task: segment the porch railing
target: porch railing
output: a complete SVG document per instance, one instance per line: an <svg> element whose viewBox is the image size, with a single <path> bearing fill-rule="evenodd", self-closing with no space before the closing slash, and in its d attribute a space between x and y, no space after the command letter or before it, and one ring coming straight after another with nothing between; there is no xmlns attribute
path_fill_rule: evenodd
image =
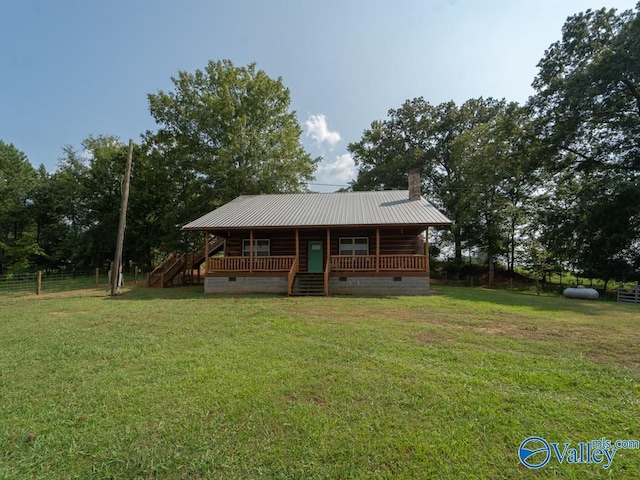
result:
<svg viewBox="0 0 640 480"><path fill-rule="evenodd" d="M292 267L296 256L256 256L251 259L251 257L213 257L208 259L207 264L207 272L211 273L218 272L288 272Z"/></svg>
<svg viewBox="0 0 640 480"><path fill-rule="evenodd" d="M422 271L426 270L427 263L426 256L422 255L381 255L377 257L374 255L358 255L354 256L348 255L330 256L330 265L331 271ZM379 258L379 265L377 265L377 258Z"/></svg>
<svg viewBox="0 0 640 480"><path fill-rule="evenodd" d="M299 269L299 258L294 256L294 260L287 276L288 286L288 295L292 295L293 286L295 279L297 273Z"/></svg>
<svg viewBox="0 0 640 480"><path fill-rule="evenodd" d="M379 271L383 272L394 271L425 271L427 267L427 258L423 255L381 255L377 257L373 255L338 255L329 257L325 272L372 272ZM251 257L210 257L207 261L207 273L228 272L291 272L296 258L295 256L255 256L251 264ZM379 257L379 264L376 263Z"/></svg>

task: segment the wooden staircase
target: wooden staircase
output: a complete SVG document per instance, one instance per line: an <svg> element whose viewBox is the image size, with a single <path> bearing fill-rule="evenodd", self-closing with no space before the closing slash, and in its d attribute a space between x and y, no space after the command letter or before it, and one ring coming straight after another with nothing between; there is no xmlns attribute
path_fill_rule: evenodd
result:
<svg viewBox="0 0 640 480"><path fill-rule="evenodd" d="M325 296L324 285L324 273L298 273L295 278L291 295L294 296Z"/></svg>
<svg viewBox="0 0 640 480"><path fill-rule="evenodd" d="M189 276L188 283L192 283L190 277L195 269L199 269L200 265L205 261L205 247L202 248L193 253L181 254L172 253L167 256L160 265L153 270L148 276L148 287L163 288L175 285L176 276L184 274L183 280ZM213 236L209 242L209 256L213 255L224 247L224 239ZM180 284L185 283L182 280Z"/></svg>

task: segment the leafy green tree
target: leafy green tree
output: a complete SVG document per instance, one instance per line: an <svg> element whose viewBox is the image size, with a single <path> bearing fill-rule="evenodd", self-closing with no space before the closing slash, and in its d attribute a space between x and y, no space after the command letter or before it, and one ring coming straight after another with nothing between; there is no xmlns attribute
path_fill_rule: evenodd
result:
<svg viewBox="0 0 640 480"><path fill-rule="evenodd" d="M83 238L83 259L80 263L88 267L103 266L113 259L118 229L122 191L122 186L127 156L127 146L116 137L101 135L96 137L91 136L84 140L82 145L84 154L87 159L88 169L86 175L83 179L83 190L87 195L84 201L87 216ZM127 230L126 241L127 246L132 241L131 232ZM123 251L123 263L128 259L127 253Z"/></svg>
<svg viewBox="0 0 640 480"><path fill-rule="evenodd" d="M453 101L434 106L420 98L405 102L399 110L389 110L389 119L373 122L370 129L365 131L361 140L348 146L358 167L358 175L351 187L356 190L406 188L408 170L415 168L422 169L424 190L433 202L445 211L454 222L451 230L456 262L462 264L462 245L478 235L472 232L477 226L477 213L470 210L469 193L474 179L469 177L468 163L461 149L454 148L455 142L467 133L491 120L505 108L505 102L492 99L471 99L458 107Z"/></svg>
<svg viewBox="0 0 640 480"><path fill-rule="evenodd" d="M34 236L28 234L34 225L29 214L32 193L37 181L37 175L26 155L13 145L0 141L0 274L10 271L22 270L28 268L28 259L33 255L39 253Z"/></svg>
<svg viewBox="0 0 640 480"><path fill-rule="evenodd" d="M69 164L76 166L68 170L66 180L76 179L79 184L77 190L81 197L78 202L83 208L82 225L76 237L80 248L76 252L73 263L80 268L99 267L106 266L113 259L119 222L123 183L129 147L114 136L101 135L96 137L90 136L82 143L84 155L81 165L77 165L72 157ZM173 207L168 205L166 192L171 190L169 179L162 163L155 157L149 155L141 145L134 144L133 157L133 167L127 216L123 262L128 267L136 265L148 270L155 264L155 253L160 250L163 254L167 234L177 238L178 228L174 219L166 217L165 211L173 211Z"/></svg>
<svg viewBox="0 0 640 480"><path fill-rule="evenodd" d="M165 192L168 202L178 206L178 224L192 219L242 194L252 194L302 191L312 176L317 162L305 152L300 142L302 132L294 112L290 110L290 94L281 79L274 80L253 64L246 67L236 67L228 60L215 62L211 60L205 69L190 73L181 71L173 80L174 90L169 92L160 91L148 96L151 114L160 127L156 134L147 133L147 145L158 160L165 162L171 189Z"/></svg>
<svg viewBox="0 0 640 480"><path fill-rule="evenodd" d="M509 268L513 271L516 242L521 233L520 228L524 225L529 196L535 187L534 169L529 158L525 132L528 124L528 113L515 103L507 104L503 102L499 105L500 111L487 121L461 134L453 143L453 154L459 159L461 176L466 186L462 203L467 223L465 227L471 242L486 252L489 266L489 284L493 283L494 261L498 255L507 255Z"/></svg>
<svg viewBox="0 0 640 480"><path fill-rule="evenodd" d="M82 142L82 155L70 146L64 148L64 155L54 173L46 175L37 191L34 207L38 215L40 242L47 252L48 268L72 268L78 270L85 270L97 267L105 268L113 258L120 212L121 189L128 149L117 137L105 135L90 136ZM142 199L154 194L156 190L152 184L135 184L133 180L127 219L127 226L125 246L123 254L126 263L133 263L148 268L150 264L150 246L158 243L155 226L145 220L159 202L155 199L147 204ZM135 164L139 172L144 170L144 156L139 145L134 148Z"/></svg>
<svg viewBox="0 0 640 480"><path fill-rule="evenodd" d="M537 91L530 104L536 118L539 137L546 147L541 151L545 160L549 179L548 198L556 204L543 209L547 248L585 274L606 279L628 275L638 261L634 254L640 241L640 211L637 200L640 196L640 17L637 11L591 10L570 17L563 27L561 40L550 46L539 64L540 70L533 84Z"/></svg>
<svg viewBox="0 0 640 480"><path fill-rule="evenodd" d="M638 232L640 220L640 208L637 201L638 184L633 182L619 186L614 176L607 181L599 175L595 176L568 171L554 175L553 184L540 204L539 215L541 219L540 239L551 258L566 269L586 278L602 278L606 283L610 280L632 280L638 278L638 240L629 239L629 232Z"/></svg>
<svg viewBox="0 0 640 480"><path fill-rule="evenodd" d="M181 242L181 204L180 197L174 194L182 190L173 183L174 176L156 150L148 150L142 145L134 145L134 167L132 175L127 220L127 231L125 239L125 259L128 258L138 266L148 271L170 252L180 250Z"/></svg>
<svg viewBox="0 0 640 480"><path fill-rule="evenodd" d="M35 265L40 269L59 268L60 264L57 254L59 247L64 241L68 227L64 220L62 206L59 201L62 192L54 182L54 176L48 172L42 164L37 170L37 181L31 196L30 214L35 222L35 239L42 253L36 260Z"/></svg>
<svg viewBox="0 0 640 480"><path fill-rule="evenodd" d="M36 240L44 252L37 263L40 268L87 270L96 267L105 268L113 258L120 212L122 183L129 148L116 137L107 135L89 136L82 142L81 153L70 146L64 147L64 154L54 172L49 174L43 168L38 171L38 180L30 210L36 224ZM182 224L178 218L180 204L176 204L175 198L166 194L177 190L167 165L157 151L149 151L141 145L134 145L134 165L131 183L123 258L126 269L136 265L148 271L169 251L174 251L179 245L179 229Z"/></svg>
<svg viewBox="0 0 640 480"><path fill-rule="evenodd" d="M63 154L54 173L50 175L44 187L43 200L49 203L40 208L51 209L52 214L56 216L58 221L54 225L58 239L47 253L51 262L50 267L55 268L87 268L95 266L92 261L88 266L84 261L85 256L83 236L88 228L88 200L92 194L87 190L86 181L89 171L85 158L71 146L67 145L63 149Z"/></svg>
<svg viewBox="0 0 640 480"><path fill-rule="evenodd" d="M589 170L605 167L637 170L640 165L640 21L637 12L628 11L618 14L615 9L590 10L570 17L562 29L562 40L552 44L539 64L539 72L533 84L537 92L530 102L539 121L540 132L549 148L549 152L561 167Z"/></svg>

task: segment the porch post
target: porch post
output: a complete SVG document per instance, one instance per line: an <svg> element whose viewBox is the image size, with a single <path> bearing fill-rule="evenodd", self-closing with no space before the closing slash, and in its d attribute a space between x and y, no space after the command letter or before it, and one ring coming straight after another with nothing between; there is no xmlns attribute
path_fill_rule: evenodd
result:
<svg viewBox="0 0 640 480"><path fill-rule="evenodd" d="M324 273L324 295L327 296L329 295L329 284L330 262L330 255L331 257L330 251L331 239L330 230L331 229L327 228L326 245L326 254L327 256L326 265Z"/></svg>
<svg viewBox="0 0 640 480"><path fill-rule="evenodd" d="M380 260L380 230L378 226L376 229L376 272L379 272Z"/></svg>
<svg viewBox="0 0 640 480"><path fill-rule="evenodd" d="M296 274L299 270L300 261L299 256L300 252L299 251L299 229L295 229L295 257L296 255L295 262L297 263Z"/></svg>
<svg viewBox="0 0 640 480"><path fill-rule="evenodd" d="M428 227L426 227L425 234L425 257L426 271L428 275L429 276L430 276L430 272L429 251L429 239L428 235L429 235Z"/></svg>
<svg viewBox="0 0 640 480"><path fill-rule="evenodd" d="M327 265L330 265L330 239L331 241L330 231L331 230L327 229L327 234L326 243Z"/></svg>
<svg viewBox="0 0 640 480"><path fill-rule="evenodd" d="M253 230L250 230L250 268L249 270L251 274L253 271L253 255L254 249Z"/></svg>
<svg viewBox="0 0 640 480"><path fill-rule="evenodd" d="M209 231L205 231L205 245L204 249L205 255L204 261L205 265L205 272L207 272L208 268L209 248Z"/></svg>

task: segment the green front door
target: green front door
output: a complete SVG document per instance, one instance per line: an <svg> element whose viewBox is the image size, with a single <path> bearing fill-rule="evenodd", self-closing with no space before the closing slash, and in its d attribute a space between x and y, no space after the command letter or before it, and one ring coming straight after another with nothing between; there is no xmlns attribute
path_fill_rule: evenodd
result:
<svg viewBox="0 0 640 480"><path fill-rule="evenodd" d="M323 272L323 241L308 241L308 272L319 273Z"/></svg>

